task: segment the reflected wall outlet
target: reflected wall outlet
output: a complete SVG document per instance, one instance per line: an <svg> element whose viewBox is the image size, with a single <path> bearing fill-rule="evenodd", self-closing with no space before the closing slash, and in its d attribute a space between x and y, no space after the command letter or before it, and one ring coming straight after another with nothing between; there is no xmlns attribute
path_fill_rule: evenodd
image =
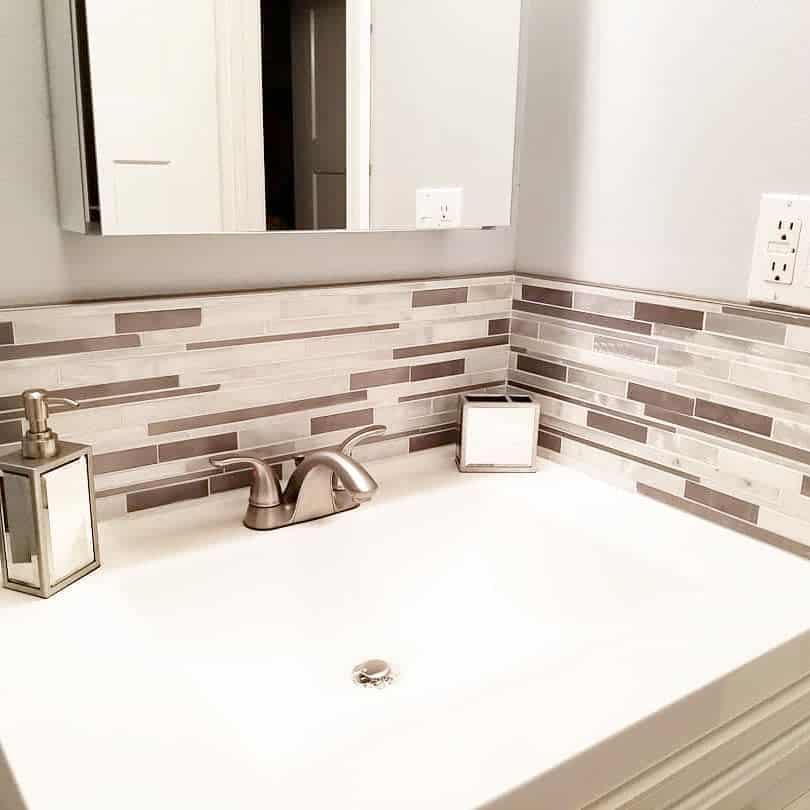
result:
<svg viewBox="0 0 810 810"><path fill-rule="evenodd" d="M749 300L802 309L810 311L810 196L802 195L767 194L762 199L753 256L749 288Z"/></svg>
<svg viewBox="0 0 810 810"><path fill-rule="evenodd" d="M416 226L420 229L445 229L462 227L463 188L458 187L450 188L424 188L416 190Z"/></svg>

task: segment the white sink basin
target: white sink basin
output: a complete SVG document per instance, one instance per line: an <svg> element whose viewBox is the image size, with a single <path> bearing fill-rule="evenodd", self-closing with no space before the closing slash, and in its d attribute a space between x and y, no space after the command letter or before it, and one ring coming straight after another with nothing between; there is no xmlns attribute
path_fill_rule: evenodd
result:
<svg viewBox="0 0 810 810"><path fill-rule="evenodd" d="M372 504L340 516L261 535L240 526L246 495L240 492L131 517L102 526L103 569L46 604L13 594L0 595L4 650L0 682L0 739L31 810L50 810L72 795L82 808L207 807L473 807L486 803L810 628L810 591L804 584L806 563L666 508L602 485L561 467L547 466L536 476L460 476L446 450L371 465L382 491ZM370 658L387 658L400 674L385 690L362 689L351 681L352 666ZM768 587L767 606L751 602L750 593Z"/></svg>

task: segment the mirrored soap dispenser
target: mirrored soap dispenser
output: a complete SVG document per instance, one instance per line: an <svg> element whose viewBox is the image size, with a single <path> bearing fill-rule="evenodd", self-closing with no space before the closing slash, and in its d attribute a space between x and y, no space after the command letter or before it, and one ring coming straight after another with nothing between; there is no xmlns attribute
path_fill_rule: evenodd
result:
<svg viewBox="0 0 810 810"><path fill-rule="evenodd" d="M23 408L28 425L19 451L0 458L0 562L4 587L43 598L48 598L100 566L91 449L88 445L61 442L48 424L49 405L79 406L73 400L51 396L46 390L34 389L22 393Z"/></svg>

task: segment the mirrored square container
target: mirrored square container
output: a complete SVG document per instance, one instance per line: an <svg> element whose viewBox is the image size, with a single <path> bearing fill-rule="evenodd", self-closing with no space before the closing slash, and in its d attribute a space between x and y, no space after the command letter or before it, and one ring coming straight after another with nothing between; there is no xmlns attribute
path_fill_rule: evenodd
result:
<svg viewBox="0 0 810 810"><path fill-rule="evenodd" d="M25 457L21 451L0 458L0 562L4 587L43 598L48 598L100 566L91 451L90 446L61 442L56 457L35 459Z"/></svg>

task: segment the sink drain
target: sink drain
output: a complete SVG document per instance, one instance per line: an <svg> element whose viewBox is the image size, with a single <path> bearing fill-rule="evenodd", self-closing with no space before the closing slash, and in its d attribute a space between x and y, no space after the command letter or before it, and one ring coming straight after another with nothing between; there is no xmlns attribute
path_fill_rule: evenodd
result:
<svg viewBox="0 0 810 810"><path fill-rule="evenodd" d="M370 687L382 689L393 683L396 677L395 673L389 663L383 660L377 659L372 659L355 666L352 672L353 681L358 685L364 687Z"/></svg>

